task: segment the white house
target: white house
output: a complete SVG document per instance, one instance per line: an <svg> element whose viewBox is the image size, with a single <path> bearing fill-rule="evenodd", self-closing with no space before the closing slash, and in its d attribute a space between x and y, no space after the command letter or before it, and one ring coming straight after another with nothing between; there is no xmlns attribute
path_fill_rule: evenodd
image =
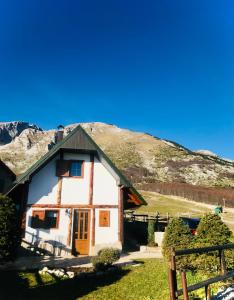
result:
<svg viewBox="0 0 234 300"><path fill-rule="evenodd" d="M61 140L43 157L27 171L17 179L14 186L8 193L19 204L22 230L24 239L28 244L37 245L56 255L76 254L87 255L92 255L104 247L113 247L121 249L123 244L123 211L125 207L144 204L144 200L131 184L114 165L81 126L77 126L74 130ZM60 130L58 137L62 135Z"/></svg>

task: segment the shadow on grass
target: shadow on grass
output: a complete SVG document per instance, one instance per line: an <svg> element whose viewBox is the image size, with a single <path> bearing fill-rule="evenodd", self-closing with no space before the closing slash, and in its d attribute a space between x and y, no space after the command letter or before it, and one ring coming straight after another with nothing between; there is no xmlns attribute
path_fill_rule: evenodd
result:
<svg viewBox="0 0 234 300"><path fill-rule="evenodd" d="M37 282L37 286L33 288L29 288L29 284L27 279L23 279L18 272L9 271L1 272L0 275L0 280L1 284L0 291L0 300L38 300L36 299L44 300L49 300L53 299L60 300L72 300L79 299L83 296L88 294L93 291L98 289L98 288L110 285L116 282L129 273L130 270L117 269L116 271L109 273L105 273L102 275L92 275L79 277L75 277L74 279L61 280L59 279L54 282L50 284L44 285L38 273L34 272L35 277Z"/></svg>

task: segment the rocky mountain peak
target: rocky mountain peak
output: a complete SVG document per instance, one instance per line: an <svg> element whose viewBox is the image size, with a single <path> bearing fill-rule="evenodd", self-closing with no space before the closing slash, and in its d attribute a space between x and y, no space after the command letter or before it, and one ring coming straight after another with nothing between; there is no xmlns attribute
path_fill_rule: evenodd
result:
<svg viewBox="0 0 234 300"><path fill-rule="evenodd" d="M42 129L36 125L35 124L31 124L27 122L19 121L13 121L11 122L0 122L0 145L5 145L10 143L24 131L24 130L29 129L33 129L37 131L42 131Z"/></svg>

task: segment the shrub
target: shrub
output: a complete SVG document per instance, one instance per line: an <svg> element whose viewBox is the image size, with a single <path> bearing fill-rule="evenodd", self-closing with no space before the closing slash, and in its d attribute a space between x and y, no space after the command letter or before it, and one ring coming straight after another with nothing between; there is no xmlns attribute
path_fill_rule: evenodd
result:
<svg viewBox="0 0 234 300"><path fill-rule="evenodd" d="M105 270L108 268L116 261L120 258L120 252L118 249L110 248L104 248L99 251L97 256L92 258L91 261L96 271L97 270Z"/></svg>
<svg viewBox="0 0 234 300"><path fill-rule="evenodd" d="M153 246L157 245L155 243L154 235L155 227L155 221L153 220L149 220L148 223L148 246Z"/></svg>
<svg viewBox="0 0 234 300"><path fill-rule="evenodd" d="M195 243L195 247L205 247L210 246L221 245L226 244L230 242L231 232L225 223L221 219L219 215L210 213L204 216L201 220L198 226L197 230L197 234ZM218 252L211 252L209 253L196 256L194 262L194 266L198 269L204 270L205 272L216 271L220 265L218 256Z"/></svg>
<svg viewBox="0 0 234 300"><path fill-rule="evenodd" d="M15 258L16 254L19 244L19 233L17 227L17 216L15 204L11 198L1 195L0 196L0 260L5 261L10 260Z"/></svg>
<svg viewBox="0 0 234 300"><path fill-rule="evenodd" d="M191 245L193 241L193 237L189 228L182 220L178 218L174 218L169 224L166 229L164 236L162 247L163 254L165 258L169 260L171 252L172 247L176 249L176 250L190 248ZM188 268L190 267L190 263L188 259L189 258L179 257L177 260L177 264L178 268Z"/></svg>

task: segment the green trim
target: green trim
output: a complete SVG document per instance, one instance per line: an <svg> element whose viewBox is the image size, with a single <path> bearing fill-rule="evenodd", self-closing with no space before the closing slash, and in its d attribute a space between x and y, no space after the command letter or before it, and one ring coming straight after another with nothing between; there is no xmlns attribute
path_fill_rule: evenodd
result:
<svg viewBox="0 0 234 300"><path fill-rule="evenodd" d="M120 184L131 189L133 193L137 195L138 197L142 202L142 204L146 205L147 204L143 198L132 185L130 182L120 171L114 164L110 159L101 149L89 135L82 127L83 126L79 125L71 131L65 138L58 143L49 151L33 165L23 174L17 177L13 187L12 187L10 191L11 191L17 186L24 183L25 181L29 180L31 175L39 168L45 164L48 160L53 158L60 149L63 149L63 145L75 134L80 131L81 131L82 135L83 133L89 141L94 147L100 156L102 156L107 162L119 177L120 179Z"/></svg>

